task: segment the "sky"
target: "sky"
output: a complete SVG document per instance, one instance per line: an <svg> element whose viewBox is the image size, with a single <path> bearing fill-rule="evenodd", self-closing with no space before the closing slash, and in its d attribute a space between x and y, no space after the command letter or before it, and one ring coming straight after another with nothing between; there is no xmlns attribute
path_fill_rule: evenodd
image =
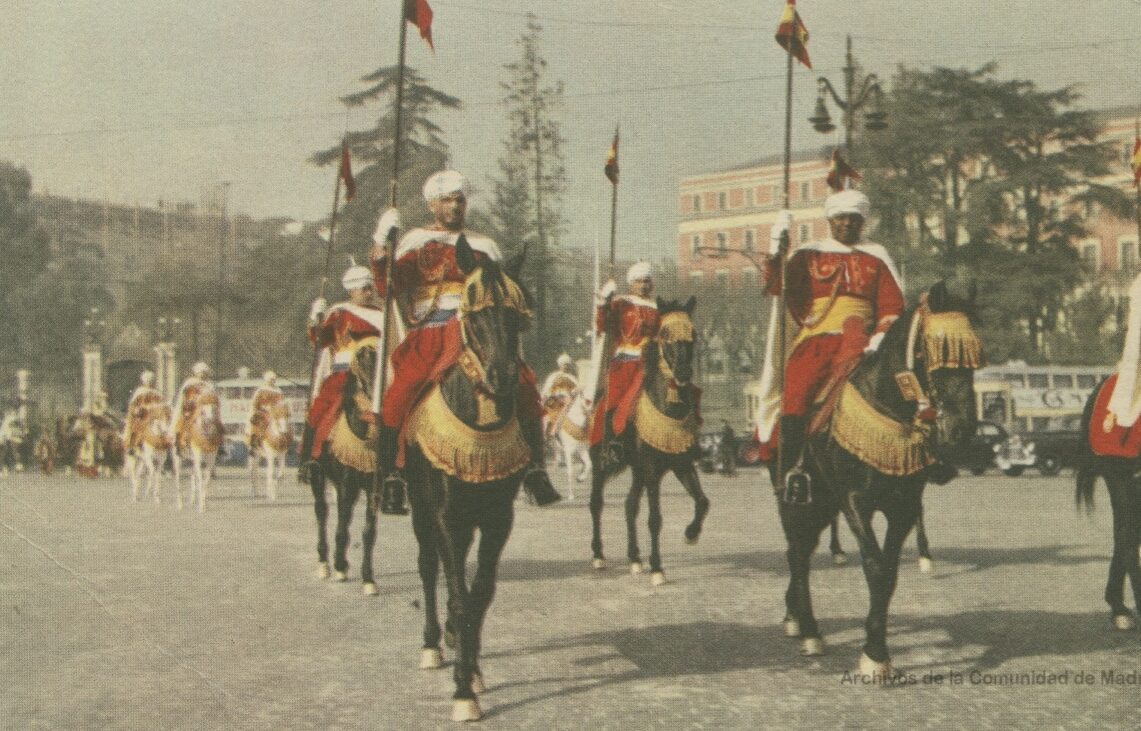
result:
<svg viewBox="0 0 1141 731"><path fill-rule="evenodd" d="M28 168L37 191L153 207L160 200L200 200L203 192L229 182L229 209L258 217L283 216L313 221L329 215L334 172L305 162L311 152L335 144L345 129L367 128L376 116L370 108L345 111L337 99L360 88L359 76L395 62L400 0L70 0L58 3L7 0L0 37L0 158ZM457 167L478 187L472 206L485 205L507 129L501 87L530 10L541 23L550 79L565 82L565 105L558 117L567 140L566 245L588 247L609 235L610 189L602 169L615 124L622 127L618 244L620 257L672 258L676 248L677 192L681 177L740 164L782 151L783 142L784 54L772 39L783 5L781 0L433 0L435 53L410 32L408 59L432 85L464 100L463 110L437 114ZM801 0L797 6L809 30L813 71L798 67L794 77L794 149L814 149L840 140L840 132L817 135L806 121L815 100L815 76L822 74L840 84L846 34L862 67L888 80L898 65L976 67L994 60L1002 78L1027 78L1046 88L1080 83L1084 107L1102 108L1141 104L1141 0L875 1Z"/></svg>

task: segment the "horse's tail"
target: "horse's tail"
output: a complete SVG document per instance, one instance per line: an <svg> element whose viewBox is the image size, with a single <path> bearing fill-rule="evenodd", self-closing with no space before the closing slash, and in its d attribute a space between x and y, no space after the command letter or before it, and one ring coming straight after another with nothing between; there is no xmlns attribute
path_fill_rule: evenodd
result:
<svg viewBox="0 0 1141 731"><path fill-rule="evenodd" d="M1091 393L1083 410L1079 428L1080 438L1075 464L1075 508L1079 509L1084 507L1087 512L1092 511L1094 504L1094 489L1096 480L1100 473L1098 457L1094 453L1091 446L1089 437L1093 411L1099 394L1105 383L1104 379Z"/></svg>

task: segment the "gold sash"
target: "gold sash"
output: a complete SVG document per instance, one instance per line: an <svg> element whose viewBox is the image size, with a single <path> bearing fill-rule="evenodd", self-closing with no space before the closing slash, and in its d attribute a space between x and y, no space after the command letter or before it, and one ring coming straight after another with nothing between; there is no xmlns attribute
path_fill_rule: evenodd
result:
<svg viewBox="0 0 1141 731"><path fill-rule="evenodd" d="M866 323L871 321L874 313L872 303L865 299L847 295L840 295L834 299L830 297L820 297L813 300L811 311L804 326L796 336L793 345L795 347L808 338L821 334L842 332L844 322L851 317L857 317Z"/></svg>

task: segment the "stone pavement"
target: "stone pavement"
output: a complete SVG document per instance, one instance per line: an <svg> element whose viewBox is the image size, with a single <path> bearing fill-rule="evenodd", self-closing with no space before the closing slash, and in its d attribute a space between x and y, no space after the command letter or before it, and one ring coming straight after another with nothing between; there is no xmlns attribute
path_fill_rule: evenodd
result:
<svg viewBox="0 0 1141 731"><path fill-rule="evenodd" d="M581 487L575 502L539 509L520 503L484 634L484 727L509 729L850 728L868 727L1077 728L1139 727L1139 633L1113 633L1102 595L1110 551L1108 498L1102 490L1098 511L1088 518L1072 508L1072 477L967 477L927 491L927 521L936 563L934 575L919 574L910 540L890 618L889 640L895 665L907 682L897 687L864 687L844 682L860 651L867 593L858 561L837 569L821 551L814 562L813 599L830 652L807 660L781 632L785 570L783 544L767 482L759 471L744 471L735 479L702 475L713 504L700 544L685 547L680 535L693 507L672 477L665 482L663 553L669 584L656 588L625 570L623 507L628 476L611 482L604 520L609 569L589 569L590 522ZM380 597L365 598L356 579L359 546L349 552L354 569L348 584L316 580L312 500L293 482L276 504L250 497L248 483L236 472L219 478L205 514L174 511L168 482L163 504L128 502L125 480L21 475L0 482L0 728L347 729L432 729L450 726L451 670L417 671L422 619L413 537L407 518L382 517L375 555ZM1030 684L999 684L1029 672ZM854 541L845 528L841 540L854 552ZM645 555L645 513L640 518Z"/></svg>

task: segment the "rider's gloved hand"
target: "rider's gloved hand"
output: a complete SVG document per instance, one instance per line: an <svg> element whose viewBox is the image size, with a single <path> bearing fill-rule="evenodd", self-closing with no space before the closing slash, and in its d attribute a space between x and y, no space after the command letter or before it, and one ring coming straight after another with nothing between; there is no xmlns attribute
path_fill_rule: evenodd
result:
<svg viewBox="0 0 1141 731"><path fill-rule="evenodd" d="M328 308L328 301L323 297L317 297L312 303L310 309L308 318L310 323L314 325L320 324L325 312Z"/></svg>

